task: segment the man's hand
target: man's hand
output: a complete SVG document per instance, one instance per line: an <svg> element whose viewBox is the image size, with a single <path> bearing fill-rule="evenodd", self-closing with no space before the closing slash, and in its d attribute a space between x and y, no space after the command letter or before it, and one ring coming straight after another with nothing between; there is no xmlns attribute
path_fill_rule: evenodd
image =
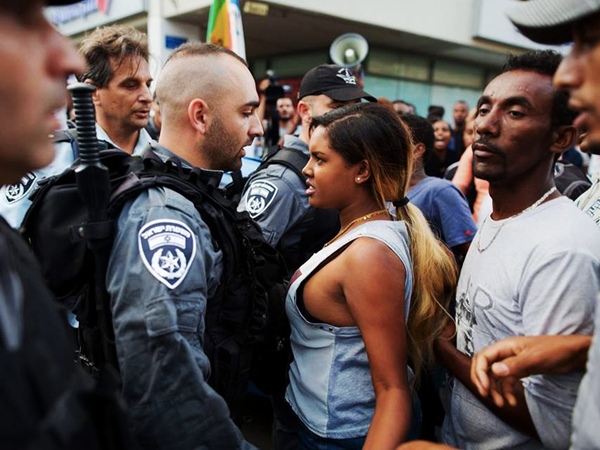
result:
<svg viewBox="0 0 600 450"><path fill-rule="evenodd" d="M497 406L501 408L506 400L511 406L516 406L515 387L521 378L537 374L559 374L577 370L585 370L588 349L591 344L591 337L579 335L559 335L555 336L529 336L509 338L498 342L482 350L473 357L471 368L471 379L481 396L486 397L490 395Z"/></svg>
<svg viewBox="0 0 600 450"><path fill-rule="evenodd" d="M270 84L270 80L269 78L265 78L259 82L258 87L259 93L264 93L269 86Z"/></svg>

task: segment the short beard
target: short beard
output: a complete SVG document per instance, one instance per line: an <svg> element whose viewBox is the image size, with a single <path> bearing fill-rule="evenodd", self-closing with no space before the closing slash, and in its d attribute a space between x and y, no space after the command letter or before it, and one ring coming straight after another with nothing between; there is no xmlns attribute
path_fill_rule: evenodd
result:
<svg viewBox="0 0 600 450"><path fill-rule="evenodd" d="M238 144L234 138L228 133L220 116L216 115L207 132L203 146L200 150L205 153L206 158L210 163L211 167L207 168L213 170L232 171L240 169L240 162L237 157L237 151L234 158L230 157L231 152Z"/></svg>

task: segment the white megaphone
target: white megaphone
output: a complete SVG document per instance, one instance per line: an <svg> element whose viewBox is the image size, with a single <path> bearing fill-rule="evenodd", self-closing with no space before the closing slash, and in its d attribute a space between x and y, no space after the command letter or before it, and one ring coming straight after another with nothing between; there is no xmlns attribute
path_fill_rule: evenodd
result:
<svg viewBox="0 0 600 450"><path fill-rule="evenodd" d="M362 36L356 33L346 33L336 38L330 46L330 57L334 64L348 68L353 68L360 65L367 55L369 50L369 46L367 40Z"/></svg>

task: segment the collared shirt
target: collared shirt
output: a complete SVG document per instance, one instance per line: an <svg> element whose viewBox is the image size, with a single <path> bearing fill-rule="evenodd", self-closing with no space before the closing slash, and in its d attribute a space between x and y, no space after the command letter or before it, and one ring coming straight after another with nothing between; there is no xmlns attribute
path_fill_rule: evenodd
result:
<svg viewBox="0 0 600 450"><path fill-rule="evenodd" d="M132 154L135 156L141 155L146 147L153 141L148 132L144 128L140 128L138 138ZM120 148L110 137L102 127L96 122L96 131L98 140L102 140L107 142L117 148Z"/></svg>
<svg viewBox="0 0 600 450"><path fill-rule="evenodd" d="M16 184L3 186L0 190L0 213L13 228L20 228L24 217L31 205L30 196L37 188L39 182L45 178L60 174L72 164L75 160L73 148L70 143L62 142L55 145L55 157L51 164L41 169L27 174L22 178L21 182ZM133 154L136 155L141 155L146 146L152 142L150 137L146 130L141 129L138 138ZM118 148L118 147L103 129L96 122L96 131L98 140L102 140L108 142Z"/></svg>
<svg viewBox="0 0 600 450"><path fill-rule="evenodd" d="M209 360L203 349L207 302L216 292L224 270L222 252L213 246L211 231L192 203L180 194L168 188L156 187L143 192L123 206L117 224L117 231L107 271L107 289L110 293L116 344L124 395L132 415L134 433L142 448L165 449L239 449L251 448L230 418L226 403L207 383L211 370ZM155 143L152 149L163 159L177 157L174 153ZM209 176L220 178L222 171L210 171ZM183 160L182 165L192 166Z"/></svg>

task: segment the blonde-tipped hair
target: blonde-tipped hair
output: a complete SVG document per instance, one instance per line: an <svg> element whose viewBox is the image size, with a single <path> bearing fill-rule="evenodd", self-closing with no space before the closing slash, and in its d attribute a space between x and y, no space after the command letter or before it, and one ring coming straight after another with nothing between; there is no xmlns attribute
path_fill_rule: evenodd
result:
<svg viewBox="0 0 600 450"><path fill-rule="evenodd" d="M371 177L366 187L382 209L386 207L387 201L399 201L405 197L410 185L414 155L414 146L409 129L401 121L396 113L383 106L371 103L359 103L338 109L313 119L311 129L321 126L325 128L331 148L340 154L348 163L353 164L366 160L371 170ZM396 208L397 218L405 223L409 236L412 265L413 283L407 325L407 336L408 354L415 373L415 382L417 384L422 367L433 360L433 342L451 318L447 311L456 286L458 272L456 263L450 251L436 238L420 210L409 203Z"/></svg>

